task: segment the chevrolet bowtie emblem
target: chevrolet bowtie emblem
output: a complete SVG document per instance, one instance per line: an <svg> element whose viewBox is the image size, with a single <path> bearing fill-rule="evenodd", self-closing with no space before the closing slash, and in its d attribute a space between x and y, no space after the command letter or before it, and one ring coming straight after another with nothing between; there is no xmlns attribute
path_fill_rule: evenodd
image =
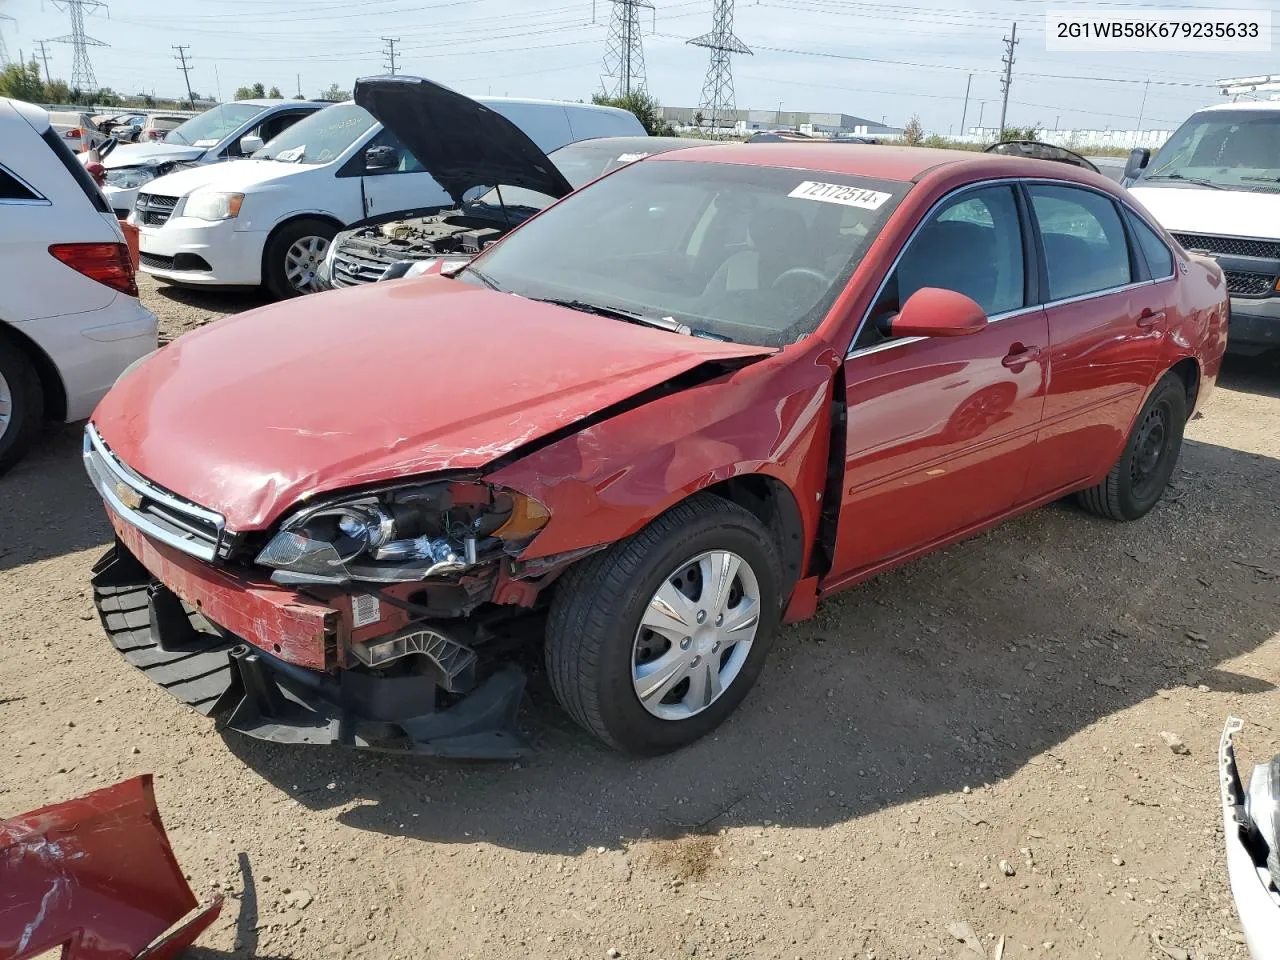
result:
<svg viewBox="0 0 1280 960"><path fill-rule="evenodd" d="M114 492L116 496L123 505L129 509L136 510L140 508L142 501L142 497L138 492L128 485L121 481L116 481L114 485Z"/></svg>

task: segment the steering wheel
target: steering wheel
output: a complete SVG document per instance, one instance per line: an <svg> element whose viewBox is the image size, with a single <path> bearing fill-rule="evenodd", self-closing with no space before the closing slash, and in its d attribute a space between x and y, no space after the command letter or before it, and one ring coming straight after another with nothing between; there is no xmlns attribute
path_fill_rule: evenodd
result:
<svg viewBox="0 0 1280 960"><path fill-rule="evenodd" d="M776 289L783 281L792 276L803 276L827 286L831 282L829 278L821 272L813 268L805 267L793 267L783 272L775 279L771 285L771 289Z"/></svg>

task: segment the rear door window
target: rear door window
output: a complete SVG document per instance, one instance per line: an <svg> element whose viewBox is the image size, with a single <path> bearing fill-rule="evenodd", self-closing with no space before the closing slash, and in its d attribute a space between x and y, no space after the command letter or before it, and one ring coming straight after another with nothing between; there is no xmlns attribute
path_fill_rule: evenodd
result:
<svg viewBox="0 0 1280 960"><path fill-rule="evenodd" d="M1147 265L1151 279L1160 280L1172 276L1174 270L1172 254L1164 240L1140 218L1135 215L1129 214L1130 226Z"/></svg>
<svg viewBox="0 0 1280 960"><path fill-rule="evenodd" d="M0 166L0 202L24 202L39 201L44 199L15 175Z"/></svg>
<svg viewBox="0 0 1280 960"><path fill-rule="evenodd" d="M1133 281L1129 250L1123 225L1114 201L1104 195L1080 188L1032 183L1029 188L1032 206L1044 248L1050 300L1060 300L1095 293L1125 285Z"/></svg>

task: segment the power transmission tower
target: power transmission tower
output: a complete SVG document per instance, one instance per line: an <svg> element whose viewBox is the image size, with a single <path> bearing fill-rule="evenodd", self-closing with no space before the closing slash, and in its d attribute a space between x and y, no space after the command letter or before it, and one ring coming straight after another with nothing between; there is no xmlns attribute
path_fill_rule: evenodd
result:
<svg viewBox="0 0 1280 960"><path fill-rule="evenodd" d="M634 91L645 90L646 79L640 20L640 9L655 10L651 0L612 0L613 7L603 66L602 85L607 96L616 97L628 96Z"/></svg>
<svg viewBox="0 0 1280 960"><path fill-rule="evenodd" d="M705 126L713 135L721 125L736 126L736 108L730 56L735 53L750 55L751 51L733 33L734 0L715 0L712 31L686 42L691 45L708 48L712 53L699 104L700 126Z"/></svg>
<svg viewBox="0 0 1280 960"><path fill-rule="evenodd" d="M88 46L107 46L107 44L85 34L84 19L86 7L91 13L98 8L106 8L106 4L98 0L52 0L55 7L68 13L71 21L71 33L61 37L53 38L54 42L70 43L73 47L72 87L83 92L97 92L98 86L88 53Z"/></svg>
<svg viewBox="0 0 1280 960"><path fill-rule="evenodd" d="M1014 64L1014 49L1018 43L1017 36L1017 23L1013 22L1011 36L1002 38L1007 50L1002 62L1005 68L1005 72L1001 81L1002 95L1002 102L999 137L1003 137L1006 121L1008 100L1012 76L1012 68Z"/></svg>
<svg viewBox="0 0 1280 960"><path fill-rule="evenodd" d="M186 58L186 52L189 48L189 45L171 45L177 52L174 59L179 61L178 69L184 73L184 78L188 93L189 104L193 110L195 109L193 96L189 80L189 72L191 67Z"/></svg>
<svg viewBox="0 0 1280 960"><path fill-rule="evenodd" d="M11 62L5 43L2 29L0 29L0 69L9 66ZM10 15L0 14L0 27L4 26L4 22L16 23L16 19Z"/></svg>
<svg viewBox="0 0 1280 960"><path fill-rule="evenodd" d="M41 57L43 61L45 70L44 77L46 84L51 80L48 55L45 46L47 41L43 40L38 41L40 48Z"/></svg>
<svg viewBox="0 0 1280 960"><path fill-rule="evenodd" d="M391 75L395 75L397 71L397 55L395 49L395 44L399 42L399 38L382 37L381 39L387 44L384 53L386 59L386 65Z"/></svg>

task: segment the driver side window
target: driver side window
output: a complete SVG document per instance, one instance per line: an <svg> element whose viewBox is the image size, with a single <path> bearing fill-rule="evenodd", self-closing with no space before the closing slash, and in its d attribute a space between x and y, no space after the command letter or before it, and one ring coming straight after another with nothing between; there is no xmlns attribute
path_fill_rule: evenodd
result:
<svg viewBox="0 0 1280 960"><path fill-rule="evenodd" d="M898 312L913 293L927 286L957 291L976 301L990 317L1025 306L1026 287L1025 262L1020 218L1012 186L1002 185L967 191L951 199L930 217L910 241L860 333L856 348L871 346L886 339L877 322Z"/></svg>

